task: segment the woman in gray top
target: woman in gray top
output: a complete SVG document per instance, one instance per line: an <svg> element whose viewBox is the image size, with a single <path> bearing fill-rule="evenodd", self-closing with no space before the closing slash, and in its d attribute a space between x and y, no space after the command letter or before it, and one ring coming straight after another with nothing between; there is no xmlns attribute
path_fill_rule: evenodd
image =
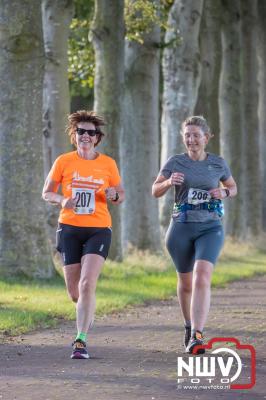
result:
<svg viewBox="0 0 266 400"><path fill-rule="evenodd" d="M181 132L187 153L175 155L168 159L160 171L152 187L153 196L161 198L171 187L175 187L175 200L171 222L166 235L166 245L176 267L178 278L178 296L185 327L185 337L184 341L186 352L197 354L204 353L204 349L194 347L203 344L203 338L202 334L209 310L210 304L210 291L212 271L221 249L224 241L224 235L221 220L223 213L222 199L235 196L237 192L237 187L226 162L222 157L207 153L205 149L212 135L205 119L198 116L193 116L186 119L183 123Z"/></svg>

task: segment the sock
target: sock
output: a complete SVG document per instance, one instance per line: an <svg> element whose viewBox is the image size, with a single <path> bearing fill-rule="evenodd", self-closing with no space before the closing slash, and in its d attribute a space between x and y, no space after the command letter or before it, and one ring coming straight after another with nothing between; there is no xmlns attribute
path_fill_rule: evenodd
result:
<svg viewBox="0 0 266 400"><path fill-rule="evenodd" d="M191 321L187 320L185 320L184 323L185 328L187 328L191 327Z"/></svg>
<svg viewBox="0 0 266 400"><path fill-rule="evenodd" d="M79 339L83 341L84 342L86 342L87 338L87 333L81 332L80 331L77 335L75 340Z"/></svg>

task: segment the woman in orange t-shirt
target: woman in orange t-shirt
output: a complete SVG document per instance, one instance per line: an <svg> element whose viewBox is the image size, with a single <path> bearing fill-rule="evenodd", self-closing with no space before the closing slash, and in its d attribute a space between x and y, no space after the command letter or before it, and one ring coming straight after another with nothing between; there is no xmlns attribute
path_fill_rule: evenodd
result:
<svg viewBox="0 0 266 400"><path fill-rule="evenodd" d="M64 265L64 275L68 293L72 300L77 303L76 310L77 335L73 345L73 350L71 358L90 358L86 348L87 332L93 323L95 307L95 294L98 277L108 253L111 242L111 217L107 207L107 200L116 205L120 204L124 199L124 192L116 163L112 158L95 151L95 147L99 144L104 135L100 128L105 124L102 118L91 111L78 111L69 116L68 133L72 142L78 150L59 156L55 161L49 173L43 188L43 199L53 204L57 204L61 206L58 229L56 233L57 249L61 254ZM56 192L61 184L62 195Z"/></svg>

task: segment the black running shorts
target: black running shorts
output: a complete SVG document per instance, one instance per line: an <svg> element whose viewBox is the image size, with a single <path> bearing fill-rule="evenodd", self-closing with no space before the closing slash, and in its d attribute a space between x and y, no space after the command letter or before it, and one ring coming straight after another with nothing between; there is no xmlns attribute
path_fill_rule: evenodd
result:
<svg viewBox="0 0 266 400"><path fill-rule="evenodd" d="M66 265L80 263L82 257L86 254L96 254L101 256L106 259L110 248L112 232L111 228L91 227L79 227L60 223L56 232L56 248L61 254L65 266Z"/></svg>

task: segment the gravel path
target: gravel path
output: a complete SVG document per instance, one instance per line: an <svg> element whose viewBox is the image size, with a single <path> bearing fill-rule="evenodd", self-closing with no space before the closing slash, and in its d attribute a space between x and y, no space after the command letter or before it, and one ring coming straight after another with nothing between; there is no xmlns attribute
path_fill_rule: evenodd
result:
<svg viewBox="0 0 266 400"><path fill-rule="evenodd" d="M256 365L257 373L256 384L251 390L177 390L176 379L177 379L176 364L178 355L184 355L182 344L183 329L176 299L157 302L140 307L130 308L125 311L97 319L96 324L89 338L89 349L91 357L89 360L73 360L69 358L71 351L70 345L75 329L74 322L68 322L53 330L45 330L7 340L0 347L0 400L134 400L187 399L200 400L217 399L215 400L245 399L249 400L266 399L266 391L264 384L266 377L266 295L266 276L260 277L251 280L235 282L222 289L213 290L211 310L205 332L207 338L216 337L236 337L242 343L252 344L256 350L257 361Z"/></svg>

